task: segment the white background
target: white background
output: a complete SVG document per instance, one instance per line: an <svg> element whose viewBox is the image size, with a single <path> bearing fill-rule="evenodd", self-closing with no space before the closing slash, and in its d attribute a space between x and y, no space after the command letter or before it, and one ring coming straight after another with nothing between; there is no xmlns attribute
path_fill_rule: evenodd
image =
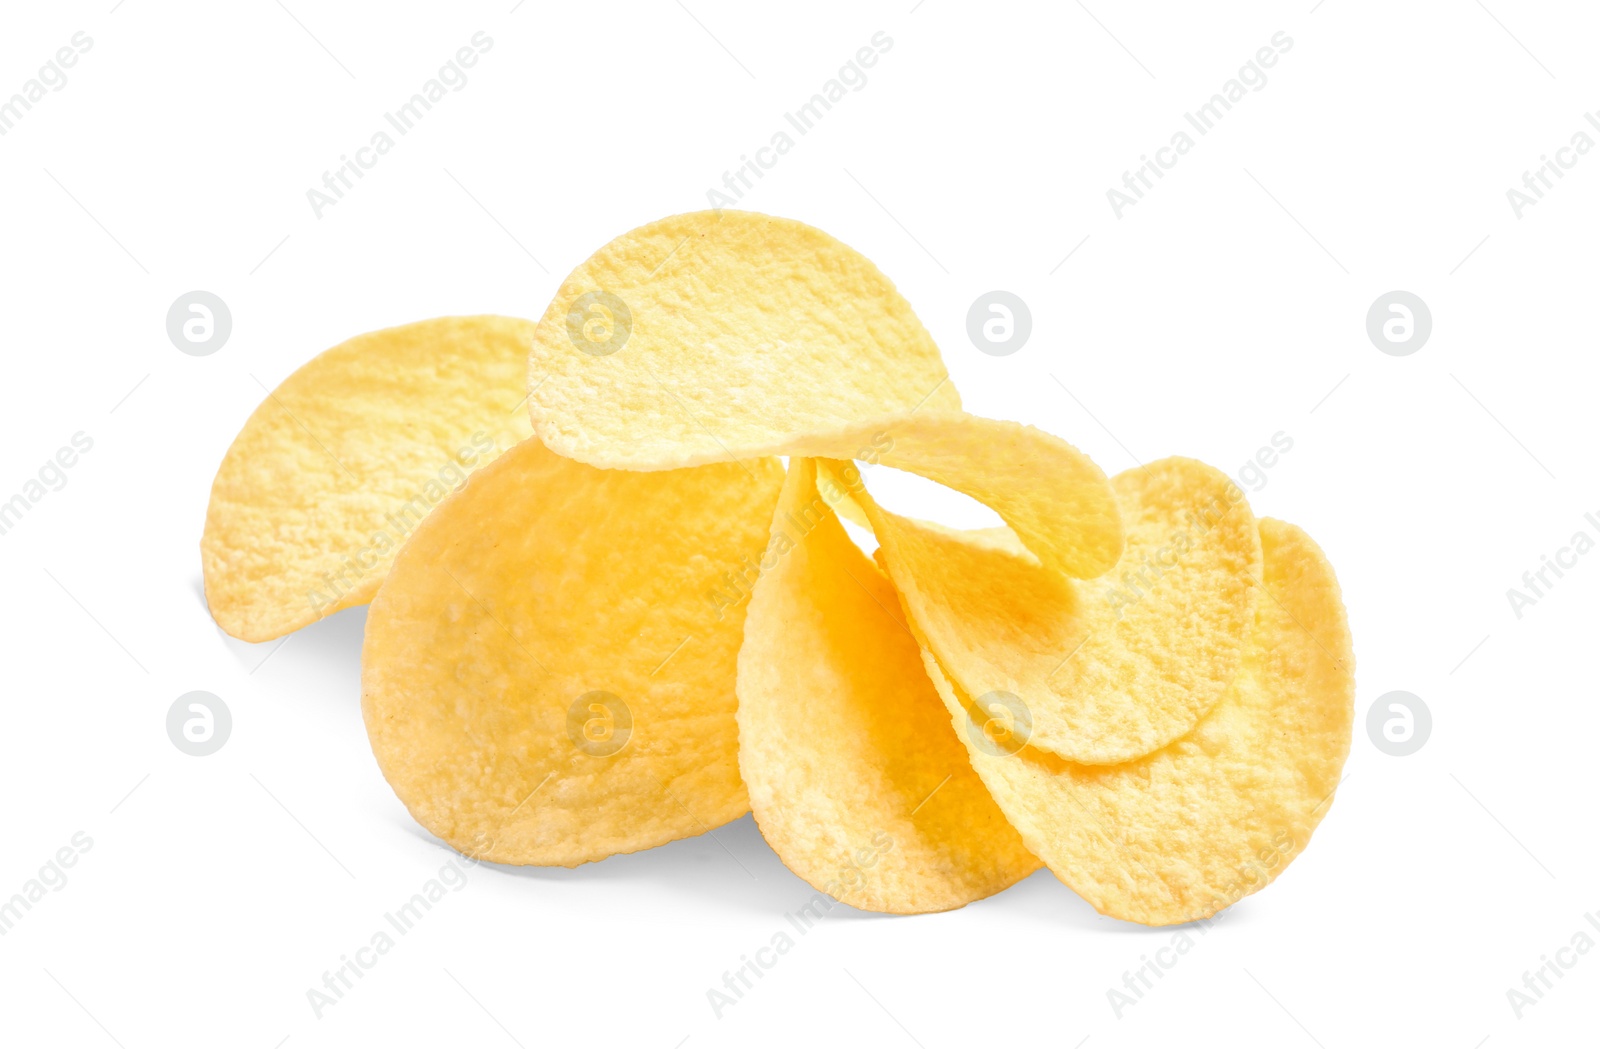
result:
<svg viewBox="0 0 1600 1049"><path fill-rule="evenodd" d="M1594 648L1600 553L1588 555L1518 620L1505 594L1597 512L1594 301L1600 158L1588 156L1519 219L1505 196L1599 106L1594 14L1581 5L1337 0L1217 5L865 3L436 4L102 1L8 7L0 37L0 98L16 90L80 29L94 47L0 142L4 374L0 382L0 498L10 498L78 430L95 446L0 544L4 677L0 897L9 897L79 830L94 841L69 876L0 940L0 1039L10 1044L279 1046L401 1044L705 1046L766 1044L1321 1045L1540 1046L1594 1041L1600 951L1587 955L1519 1021L1505 995L1600 909ZM358 715L360 609L261 647L221 636L203 607L197 546L215 465L262 393L315 353L358 332L446 313L541 314L561 275L609 238L650 219L691 209L880 29L893 49L739 204L810 222L855 245L895 280L935 335L971 411L1032 422L1070 439L1111 472L1177 452L1235 471L1281 430L1294 442L1251 503L1309 529L1337 565L1357 645L1357 729L1346 781L1310 848L1271 889L1238 905L1120 1020L1105 993L1174 935L1101 918L1044 871L997 897L945 915L888 919L836 910L720 1020L705 995L812 893L780 865L747 818L705 837L571 871L480 867L320 1021L305 996L451 855L411 822L376 770ZM336 206L315 217L305 195L479 29L495 42L473 71ZM1294 47L1146 198L1117 219L1105 194L1281 29ZM180 754L163 728L173 698L195 688L218 693L234 712L232 739L206 759ZM1420 294L1434 315L1431 339L1407 358L1380 354L1364 332L1368 305L1394 288ZM968 305L998 287L1031 304L1033 336L1009 358L978 353L964 333ZM234 333L213 357L180 355L164 331L168 305L197 287L226 299ZM1417 755L1386 757L1363 728L1372 701L1399 688L1426 700L1435 731Z"/></svg>

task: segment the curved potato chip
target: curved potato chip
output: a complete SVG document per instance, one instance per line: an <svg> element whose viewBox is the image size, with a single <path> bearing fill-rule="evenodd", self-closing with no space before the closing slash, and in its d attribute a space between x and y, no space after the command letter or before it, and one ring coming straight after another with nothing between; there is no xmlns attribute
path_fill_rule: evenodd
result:
<svg viewBox="0 0 1600 1049"><path fill-rule="evenodd" d="M979 780L921 666L919 645L901 620L895 590L847 536L819 489L813 460L794 458L773 520L769 562L751 597L739 659L739 763L761 833L791 871L836 899L864 910L915 913L953 909L1001 891L1040 867Z"/></svg>
<svg viewBox="0 0 1600 1049"><path fill-rule="evenodd" d="M930 411L918 414L872 419L833 429L796 436L784 447L789 454L831 460L859 459L915 473L975 498L997 512L1023 543L1049 570L1077 577L1096 577L1115 564L1123 548L1123 526L1115 495L1104 474L1094 462L1062 439L1033 427L956 412Z"/></svg>
<svg viewBox="0 0 1600 1049"><path fill-rule="evenodd" d="M942 530L928 529L877 507L867 495L860 499L875 528L889 572L929 647L964 692L1022 706L1035 747L1084 764L1112 764L1145 755L1183 735L1217 702L1236 675L1251 624L1261 556L1255 521L1239 489L1223 473L1192 459L1171 458L1127 471L1112 480L1127 540L1120 562L1102 578L1077 583L1003 549L986 548Z"/></svg>
<svg viewBox="0 0 1600 1049"><path fill-rule="evenodd" d="M559 453L594 466L654 470L782 452L793 436L850 424L857 419L918 409L960 408L938 350L905 299L868 259L823 232L795 221L724 209L679 215L635 229L601 248L567 277L536 329L528 367L531 422L542 442Z"/></svg>
<svg viewBox="0 0 1600 1049"><path fill-rule="evenodd" d="M937 349L904 299L867 259L820 231L796 222L747 212L717 211L675 216L622 235L573 271L536 328L530 360L530 418L547 448L595 466L653 470L766 455L868 460L916 472L973 496L993 507L1048 568L1076 576L1097 576L1113 564L1121 549L1120 521L1103 472L1074 448L1041 430L962 414ZM852 518L854 507L846 499L837 511Z"/></svg>
<svg viewBox="0 0 1600 1049"><path fill-rule="evenodd" d="M483 316L435 319L364 334L319 354L270 392L231 443L213 482L201 548L206 598L213 617L227 633L249 642L271 640L339 610L370 601L404 539L448 492L531 431L520 410L533 325L526 320Z"/></svg>
<svg viewBox="0 0 1600 1049"><path fill-rule="evenodd" d="M725 572L761 556L784 470L771 458L657 473L600 470L560 457L531 439L503 455L429 516L404 547L370 608L362 660L363 714L374 754L388 782L418 822L457 849L495 862L571 866L701 833L749 810L737 766L736 671L745 608L714 607L710 597Z"/></svg>
<svg viewBox="0 0 1600 1049"><path fill-rule="evenodd" d="M1026 746L1008 753L969 747L975 767L1028 845L1065 882L1105 915L1152 925L1175 924L1208 917L1269 883L1302 851L1328 808L1349 750L1353 717L1353 655L1345 611L1333 570L1316 544L1296 526L1265 518L1260 523L1266 597L1259 602L1242 670L1225 696L1189 735L1146 757L1115 766L1080 766ZM923 659L960 733L983 714L944 676L931 653Z"/></svg>

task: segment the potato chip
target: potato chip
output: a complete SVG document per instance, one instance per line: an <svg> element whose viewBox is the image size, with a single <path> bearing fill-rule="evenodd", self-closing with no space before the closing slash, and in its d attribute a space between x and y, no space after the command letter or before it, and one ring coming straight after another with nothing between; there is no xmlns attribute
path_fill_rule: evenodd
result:
<svg viewBox="0 0 1600 1049"><path fill-rule="evenodd" d="M403 548L370 610L363 654L363 712L373 751L386 778L418 823L459 850L496 862L571 866L705 832L749 810L737 768L736 675L744 608L712 608L710 597L725 575L762 556L784 469L774 458L655 473L599 470L556 455L530 439L482 470L428 517Z"/></svg>
<svg viewBox="0 0 1600 1049"><path fill-rule="evenodd" d="M1033 427L955 412L934 411L868 420L845 427L795 436L784 449L790 454L828 459L856 459L914 472L975 498L997 512L1031 553L1051 571L1078 577L1098 576L1116 563L1123 546L1123 529L1116 499L1102 470L1087 457L1061 439Z"/></svg>
<svg viewBox="0 0 1600 1049"><path fill-rule="evenodd" d="M1101 578L1079 582L1063 577L1014 550L975 544L944 530L928 529L877 507L867 496L861 500L874 525L888 570L928 646L963 692L1025 709L1032 746L1080 763L1112 764L1150 753L1184 734L1214 705L1237 674L1252 619L1261 552L1254 519L1239 489L1224 474L1192 459L1171 458L1126 471L1111 482L1121 513L1126 542L1120 562Z"/></svg>
<svg viewBox="0 0 1600 1049"><path fill-rule="evenodd" d="M216 621L227 633L247 641L269 641L341 609L370 601L403 540L448 492L531 431L519 405L525 396L526 359L533 327L527 320L484 316L435 319L361 335L316 356L267 395L230 446L213 483L201 549L207 602Z"/></svg>
<svg viewBox="0 0 1600 1049"><path fill-rule="evenodd" d="M754 808L761 832L793 872L837 900L874 912L915 913L953 909L1002 890L1045 864L1105 914L1155 925L1203 919L1272 881L1305 847L1337 787L1353 724L1353 657L1338 586L1319 548L1293 525L1255 519L1237 485L1205 464L1173 457L1108 478L1075 447L1032 427L965 414L936 347L907 303L868 259L824 233L792 220L721 210L673 216L619 236L571 272L538 324L495 317L444 318L361 336L318 356L269 394L231 446L215 478L202 545L207 602L229 634L263 641L370 598L362 671L362 713L379 769L417 822L461 852L493 862L572 866L706 832ZM877 466L914 472L990 506L1004 525L965 532L893 514L871 499L863 475ZM844 520L871 528L879 544L869 559L846 534Z"/></svg>
<svg viewBox="0 0 1600 1049"><path fill-rule="evenodd" d="M535 331L529 366L529 408L535 431L551 450L594 466L653 470L787 452L791 437L848 425L866 417L960 406L936 346L906 301L870 261L825 233L797 222L748 212L721 210L678 215L635 229L604 246L568 276Z"/></svg>
<svg viewBox="0 0 1600 1049"><path fill-rule="evenodd" d="M922 668L919 646L903 622L895 590L850 540L819 490L813 460L794 458L773 522L769 557L749 604L738 674L740 767L761 832L791 871L840 901L871 911L914 913L956 908L999 891L1039 868L976 774ZM832 497L844 494L829 477L822 484Z"/></svg>
<svg viewBox="0 0 1600 1049"><path fill-rule="evenodd" d="M1271 882L1301 852L1331 803L1351 741L1354 685L1351 640L1338 584L1324 554L1302 530L1277 520L1262 519L1258 524L1264 555L1264 598L1256 604L1254 625L1240 673L1221 701L1188 735L1151 755L1116 766L1079 766L1027 745L991 748L973 743L972 727L988 717L942 673L937 659L925 651L925 662L981 777L1031 849L1065 882L1103 914L1154 926L1204 919Z"/></svg>

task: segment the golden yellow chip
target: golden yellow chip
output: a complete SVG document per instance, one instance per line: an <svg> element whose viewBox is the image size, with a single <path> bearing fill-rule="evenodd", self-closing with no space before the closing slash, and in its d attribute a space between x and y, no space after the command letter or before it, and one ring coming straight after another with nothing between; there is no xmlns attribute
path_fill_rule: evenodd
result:
<svg viewBox="0 0 1600 1049"><path fill-rule="evenodd" d="M435 319L361 335L315 357L268 394L230 446L213 483L201 549L207 602L216 621L227 633L247 641L271 640L341 609L370 601L402 542L452 489L531 431L519 406L525 395L526 359L534 326L527 320L484 316Z"/></svg>
<svg viewBox="0 0 1600 1049"><path fill-rule="evenodd" d="M417 821L458 850L496 862L571 866L705 832L748 811L748 799L737 770L736 672L745 608L717 606L714 594L728 576L760 562L784 472L777 460L761 459L656 473L599 470L556 455L529 439L483 470L427 518L402 550L370 609L363 655L363 712L373 751L386 778Z"/></svg>
<svg viewBox="0 0 1600 1049"><path fill-rule="evenodd" d="M964 737L979 723L987 729L975 738L1000 738L1004 746L968 745L975 767L1027 844L1065 882L1103 914L1155 926L1204 919L1271 882L1303 849L1331 803L1350 744L1353 715L1353 656L1345 611L1333 570L1316 544L1300 528L1266 518L1258 523L1264 555L1264 587L1240 675L1217 706L1185 737L1144 758L1113 766L1076 765L1035 749L1006 721L997 732L970 698L944 676L936 659L925 652L925 664Z"/></svg>
<svg viewBox="0 0 1600 1049"><path fill-rule="evenodd" d="M1004 889L1041 866L994 803L949 727L947 714L922 668L919 646L904 623L895 590L847 536L830 507L846 492L831 475L817 481L814 460L795 458L777 508L763 572L750 601L738 677L740 767L762 835L791 870L833 898L866 910L907 914L956 908ZM842 468L846 485L860 477L848 466Z"/></svg>
<svg viewBox="0 0 1600 1049"><path fill-rule="evenodd" d="M1126 541L1120 561L1103 578L1081 581L1068 580L1013 548L973 543L947 530L930 529L878 508L867 496L861 499L878 535L887 568L928 646L962 691L1026 710L1032 746L1078 762L1107 765L1142 756L1185 734L1215 704L1236 676L1251 623L1261 556L1255 520L1239 489L1222 473L1192 459L1170 458L1125 472L1112 481Z"/></svg>
<svg viewBox="0 0 1600 1049"><path fill-rule="evenodd" d="M1116 563L1123 548L1123 529L1116 498L1103 472L1089 458L1059 438L1030 426L982 418L963 412L924 411L914 414L868 420L832 430L792 437L786 449L789 454L835 460L856 459L913 472L971 496L996 511L1033 555L1052 572L1081 577L1098 576Z"/></svg>
<svg viewBox="0 0 1600 1049"><path fill-rule="evenodd" d="M638 228L610 242L569 274L535 331L529 366L530 412L536 434L554 451L595 466L653 470L787 452L791 437L850 425L867 417L960 407L937 348L904 298L870 261L825 233L798 222L726 209L679 215Z"/></svg>
<svg viewBox="0 0 1600 1049"><path fill-rule="evenodd" d="M1045 864L1104 914L1154 925L1203 919L1267 884L1304 848L1337 788L1353 725L1353 655L1339 589L1322 551L1294 526L1255 519L1236 484L1205 464L1174 457L1111 478L1072 445L1032 427L967 415L932 340L906 301L868 259L824 233L795 221L720 209L671 217L618 236L570 273L538 324L499 317L444 318L363 335L321 354L267 395L228 450L214 481L202 545L207 602L227 633L260 642L372 599L362 660L362 716L381 772L420 825L468 856L504 863L572 866L706 832L750 810L781 860L818 890L866 911L916 913L953 909L1000 891ZM1004 526L966 532L889 513L871 499L858 464L915 472L992 507ZM852 543L840 518L871 528L880 544L871 560Z"/></svg>

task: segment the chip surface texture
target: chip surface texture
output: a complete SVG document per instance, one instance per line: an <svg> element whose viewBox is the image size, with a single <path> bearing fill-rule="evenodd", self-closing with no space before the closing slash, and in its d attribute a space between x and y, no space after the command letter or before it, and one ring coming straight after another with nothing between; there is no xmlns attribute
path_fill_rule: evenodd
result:
<svg viewBox="0 0 1600 1049"><path fill-rule="evenodd" d="M497 862L570 866L703 833L747 812L749 801L738 773L735 680L746 603L715 603L725 575L762 552L784 471L771 459L654 473L598 470L558 456L529 439L475 476L425 522L404 548L370 610L362 661L362 705L371 747L388 782L419 824L464 853Z"/></svg>
<svg viewBox="0 0 1600 1049"><path fill-rule="evenodd" d="M1351 641L1339 587L1324 554L1302 530L1278 520L1261 520L1266 598L1259 602L1243 669L1226 695L1189 735L1144 758L1113 766L1077 765L1028 746L1000 755L969 746L975 767L1024 839L1059 877L1105 915L1151 925L1175 924L1209 917L1270 883L1301 853L1332 802L1351 743L1354 687ZM979 713L925 650L924 660L959 730Z"/></svg>
<svg viewBox="0 0 1600 1049"><path fill-rule="evenodd" d="M848 537L830 508L828 495L847 490L860 474L823 474L820 494L813 460L795 458L773 521L771 554L752 597L739 662L740 766L761 833L787 866L814 887L851 906L879 912L914 913L952 909L997 893L1041 866L997 807L949 728L948 717L921 664L919 647L905 624L892 586Z"/></svg>
<svg viewBox="0 0 1600 1049"><path fill-rule="evenodd" d="M272 640L344 608L368 602L402 543L432 508L476 470L531 433L518 405L525 395L525 361L534 326L526 320L479 315L428 320L357 336L313 358L268 393L231 444L213 481L201 548L206 598L213 617L227 633L248 642Z"/></svg>
<svg viewBox="0 0 1600 1049"><path fill-rule="evenodd" d="M969 541L958 533L921 525L863 502L881 541L888 568L923 638L958 686L973 697L996 696L1027 709L1032 746L1084 764L1113 764L1146 755L1188 732L1220 699L1238 671L1249 633L1259 584L1261 555L1255 520L1237 487L1223 473L1192 459L1170 458L1125 471L1109 483L1120 511L1119 560L1103 577L1070 580L1014 546L1010 550Z"/></svg>
<svg viewBox="0 0 1600 1049"><path fill-rule="evenodd" d="M529 410L535 431L551 450L594 466L653 470L787 452L784 444L794 436L919 407L960 408L937 347L905 299L869 260L829 235L796 221L728 209L682 214L646 225L614 239L569 274L538 325L528 366Z"/></svg>

